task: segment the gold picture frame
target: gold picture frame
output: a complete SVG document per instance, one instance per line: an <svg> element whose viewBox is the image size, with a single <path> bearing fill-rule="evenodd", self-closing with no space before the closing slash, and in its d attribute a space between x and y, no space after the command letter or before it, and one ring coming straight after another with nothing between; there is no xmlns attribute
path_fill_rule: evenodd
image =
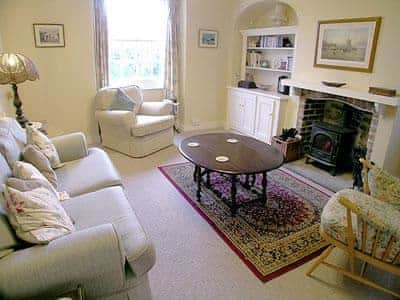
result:
<svg viewBox="0 0 400 300"><path fill-rule="evenodd" d="M315 53L314 62L314 67L372 73L377 44L382 17L368 17L366 18L356 18L318 21L318 27Z"/></svg>

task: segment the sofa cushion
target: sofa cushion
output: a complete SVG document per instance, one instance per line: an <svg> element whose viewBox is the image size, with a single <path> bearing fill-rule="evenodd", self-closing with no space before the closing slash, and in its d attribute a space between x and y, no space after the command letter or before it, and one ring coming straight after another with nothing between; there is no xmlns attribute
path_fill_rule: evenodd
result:
<svg viewBox="0 0 400 300"><path fill-rule="evenodd" d="M119 89L117 89L116 93L115 93L109 109L112 110L134 111L137 105L123 90Z"/></svg>
<svg viewBox="0 0 400 300"><path fill-rule="evenodd" d="M386 171L378 167L373 167L375 168L370 169L368 173L368 182L371 194L371 196L380 200L391 204L395 206L400 210L400 179L390 174Z"/></svg>
<svg viewBox="0 0 400 300"><path fill-rule="evenodd" d="M159 132L166 129L173 127L174 123L174 118L172 115L162 116L136 115L136 124L132 127L131 131L133 136L139 137L148 135Z"/></svg>
<svg viewBox="0 0 400 300"><path fill-rule="evenodd" d="M26 128L27 132L27 136L28 144L31 144L37 146L44 155L48 158L52 168L58 168L62 166L63 165L60 160L58 153L54 145L50 139L45 135L37 129L31 126L27 126Z"/></svg>
<svg viewBox="0 0 400 300"><path fill-rule="evenodd" d="M144 274L155 264L155 253L152 244L147 237L133 210L130 205L121 187L110 187L90 193L82 195L66 200L62 204L67 212L75 222L75 226L78 231L94 226L111 223L117 232L124 248L126 259L137 277Z"/></svg>
<svg viewBox="0 0 400 300"><path fill-rule="evenodd" d="M15 189L9 186L5 187L5 194L7 211L10 223L15 230L18 237L30 243L37 244L46 244L50 241L67 234L75 230L72 222L61 205L58 199L58 195L44 185L42 186L40 181L35 180L35 189L23 191Z"/></svg>
<svg viewBox="0 0 400 300"><path fill-rule="evenodd" d="M89 148L87 156L81 159L65 163L63 167L56 170L58 181L58 191L66 191L71 197L86 193L95 191L103 188L122 184L121 183L121 179L117 171L106 153L102 150L98 148Z"/></svg>
<svg viewBox="0 0 400 300"><path fill-rule="evenodd" d="M27 145L24 149L22 153L23 159L24 161L29 163L36 167L47 180L52 184L54 188L57 188L57 178L56 174L52 168L50 163L48 159L36 146L32 145Z"/></svg>
<svg viewBox="0 0 400 300"><path fill-rule="evenodd" d="M14 162L19 160L21 155L21 151L26 143L26 135L24 130L20 126L15 119L7 118L0 118L0 154L4 156L10 166L14 165Z"/></svg>

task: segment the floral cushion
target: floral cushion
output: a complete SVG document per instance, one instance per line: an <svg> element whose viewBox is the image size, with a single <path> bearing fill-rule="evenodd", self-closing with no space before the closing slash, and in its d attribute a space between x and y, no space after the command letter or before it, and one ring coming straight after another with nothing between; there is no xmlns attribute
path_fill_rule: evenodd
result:
<svg viewBox="0 0 400 300"><path fill-rule="evenodd" d="M352 224L356 239L355 244L356 248L361 251L362 247L362 220L367 220L367 235L365 248L364 252L371 255L373 247L373 242L377 233L375 228L378 226L384 229L380 237L375 254L375 258L382 259L392 235L394 239L391 252L385 261L391 264L400 250L400 211L393 209L392 205L384 203L365 194L352 190L342 190L332 196L324 208L321 217L321 229L325 234L347 245L347 226L346 207L339 202L339 197L344 197L352 202L357 209L357 214L352 213Z"/></svg>
<svg viewBox="0 0 400 300"><path fill-rule="evenodd" d="M377 167L373 167L375 168L370 169L368 173L368 183L371 194L373 197L393 205L400 209L400 179L395 177L387 172Z"/></svg>
<svg viewBox="0 0 400 300"><path fill-rule="evenodd" d="M7 213L10 223L15 230L18 237L30 243L37 244L44 244L64 235L71 233L74 229L72 222L61 205L55 193L44 186L40 186L40 179L32 179L35 181L33 190L21 191L6 185L4 189Z"/></svg>

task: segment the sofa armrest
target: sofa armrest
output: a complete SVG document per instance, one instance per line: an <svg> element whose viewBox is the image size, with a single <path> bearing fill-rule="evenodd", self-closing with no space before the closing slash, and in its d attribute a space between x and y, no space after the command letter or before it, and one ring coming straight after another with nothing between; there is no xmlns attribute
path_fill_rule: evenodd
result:
<svg viewBox="0 0 400 300"><path fill-rule="evenodd" d="M396 220L400 220L400 211L392 205L355 190L346 189L341 191L336 194L339 202L354 213L359 216L372 227L380 230L394 236L398 240L400 240L400 223Z"/></svg>
<svg viewBox="0 0 400 300"><path fill-rule="evenodd" d="M38 297L42 295L52 295L61 293L71 290L80 284L90 289L89 294L98 294L105 289L118 289L123 286L124 278L124 255L116 232L112 224L105 224L75 232L51 242L47 245L39 245L15 252L0 260L0 296L5 299Z"/></svg>
<svg viewBox="0 0 400 300"><path fill-rule="evenodd" d="M96 111L95 113L96 119L99 123L101 129L102 128L107 127L108 129L115 128L119 132L122 130L126 135L131 136L131 129L135 122L135 117L132 111L115 111Z"/></svg>
<svg viewBox="0 0 400 300"><path fill-rule="evenodd" d="M57 150L61 162L66 162L79 159L84 157L88 155L87 142L84 134L79 132L75 133L64 135L55 137L51 139Z"/></svg>
<svg viewBox="0 0 400 300"><path fill-rule="evenodd" d="M148 115L173 115L174 113L174 108L175 104L171 101L166 99L162 101L152 102L143 102L141 105L140 109L139 114Z"/></svg>

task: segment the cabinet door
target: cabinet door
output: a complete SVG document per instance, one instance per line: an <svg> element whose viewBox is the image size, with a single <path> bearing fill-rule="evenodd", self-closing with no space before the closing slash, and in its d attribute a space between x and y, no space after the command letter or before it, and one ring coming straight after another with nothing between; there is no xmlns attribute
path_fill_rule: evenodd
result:
<svg viewBox="0 0 400 300"><path fill-rule="evenodd" d="M229 127L232 129L239 130L237 131L242 131L244 117L243 119L243 106L244 108L242 94L234 91L230 91L229 95L228 108L228 117Z"/></svg>
<svg viewBox="0 0 400 300"><path fill-rule="evenodd" d="M256 109L256 105L257 101L255 95L247 94L243 94L243 111L244 109L243 116L243 132L250 135L254 135L255 123Z"/></svg>
<svg viewBox="0 0 400 300"><path fill-rule="evenodd" d="M272 129L274 114L274 100L267 97L261 96L257 96L256 122L255 127L255 137L260 140L267 143L271 142L272 133Z"/></svg>

